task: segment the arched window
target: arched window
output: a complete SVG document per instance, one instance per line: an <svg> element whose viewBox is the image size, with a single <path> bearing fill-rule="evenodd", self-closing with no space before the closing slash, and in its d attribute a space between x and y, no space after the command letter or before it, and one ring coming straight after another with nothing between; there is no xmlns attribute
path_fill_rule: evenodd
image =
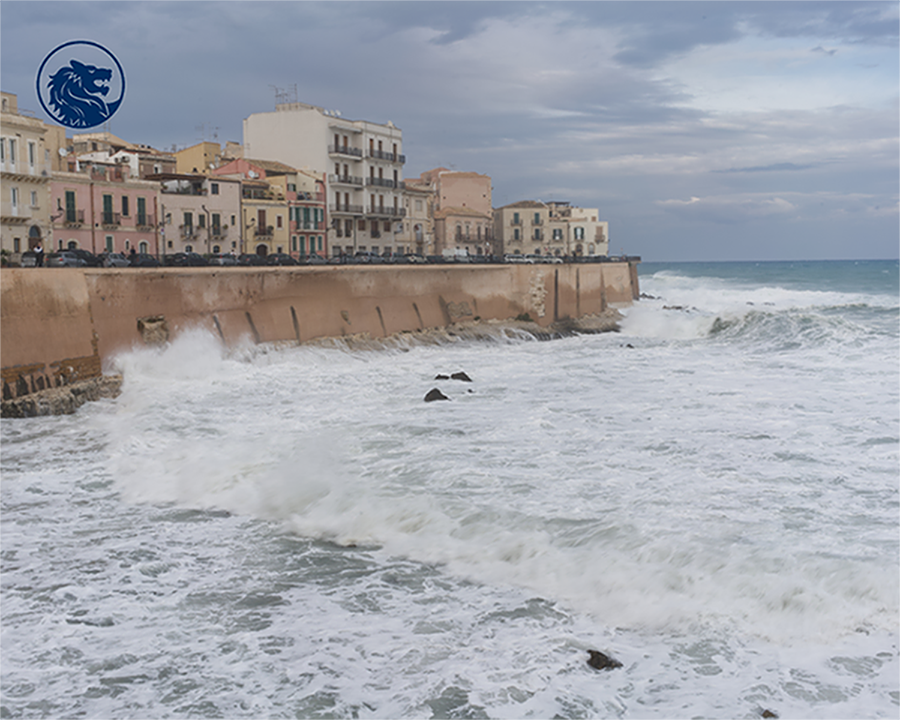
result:
<svg viewBox="0 0 900 720"><path fill-rule="evenodd" d="M69 240L67 246L67 248L71 250L73 249L77 249L78 245L76 241L74 240Z"/></svg>
<svg viewBox="0 0 900 720"><path fill-rule="evenodd" d="M149 245L147 241L142 241L139 243L139 247L138 249L139 253L143 254L147 254L149 250Z"/></svg>

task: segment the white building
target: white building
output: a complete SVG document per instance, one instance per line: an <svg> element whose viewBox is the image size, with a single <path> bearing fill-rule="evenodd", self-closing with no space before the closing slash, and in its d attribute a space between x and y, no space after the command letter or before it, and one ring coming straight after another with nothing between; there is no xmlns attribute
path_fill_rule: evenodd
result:
<svg viewBox="0 0 900 720"><path fill-rule="evenodd" d="M383 124L342 118L339 113L303 103L278 104L274 112L254 113L243 121L244 156L279 161L300 169L326 172L326 194L328 218L328 244L333 254L366 251L379 253L394 252L401 239L405 214L402 173L405 157L402 153L402 131L390 122Z"/></svg>

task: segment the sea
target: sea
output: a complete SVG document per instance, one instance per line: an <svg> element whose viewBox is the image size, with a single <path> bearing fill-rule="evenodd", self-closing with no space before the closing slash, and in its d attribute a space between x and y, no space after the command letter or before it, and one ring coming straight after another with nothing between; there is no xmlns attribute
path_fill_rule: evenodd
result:
<svg viewBox="0 0 900 720"><path fill-rule="evenodd" d="M640 300L621 310L620 331L540 340L517 328L498 325L487 335L408 335L363 347L332 341L296 346L223 346L199 329L178 336L168 347L124 352L107 369L125 374L121 396L85 405L75 415L0 421L0 584L0 718L896 718L900 713L898 646L900 425L900 300L898 262L893 261L642 263ZM602 652L622 665L601 671L587 665L589 649ZM435 386L450 399L425 403L424 395ZM436 379L461 371L472 380Z"/></svg>

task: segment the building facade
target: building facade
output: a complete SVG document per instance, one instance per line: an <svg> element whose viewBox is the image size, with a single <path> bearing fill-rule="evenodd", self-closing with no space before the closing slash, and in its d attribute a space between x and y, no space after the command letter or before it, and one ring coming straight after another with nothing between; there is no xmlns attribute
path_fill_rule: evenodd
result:
<svg viewBox="0 0 900 720"><path fill-rule="evenodd" d="M328 218L327 243L333 254L353 254L359 251L382 253L395 251L397 238L402 234L404 217L402 172L406 157L402 154L402 131L390 122L383 124L342 118L339 113L303 103L278 104L274 112L252 114L244 120L244 156L282 161L294 167L327 173L325 186Z"/></svg>
<svg viewBox="0 0 900 720"><path fill-rule="evenodd" d="M79 172L54 172L49 184L52 213L52 248L56 250L71 248L81 248L96 254L107 252L128 253L133 249L137 252L157 255L162 251L159 240L158 215L160 187L158 182L131 177L128 166L117 163L86 162L79 162Z"/></svg>
<svg viewBox="0 0 900 720"><path fill-rule="evenodd" d="M608 254L608 222L598 220L598 209L573 207L567 202L521 201L493 210L494 232L499 248L498 254L546 255L561 256L599 256Z"/></svg>
<svg viewBox="0 0 900 720"><path fill-rule="evenodd" d="M47 127L42 121L19 112L16 94L2 93L2 112L0 118L0 189L2 196L0 203L0 248L13 264L18 264L21 254L40 244L49 251L51 230L49 184L52 170L51 150L46 141Z"/></svg>
<svg viewBox="0 0 900 720"><path fill-rule="evenodd" d="M241 245L241 184L239 180L227 178L219 178L198 174L163 173L149 177L160 185L160 240L161 252L166 255L182 252L194 252L200 254L239 253Z"/></svg>
<svg viewBox="0 0 900 720"><path fill-rule="evenodd" d="M478 255L495 255L493 238L492 189L490 177L479 173L451 171L446 168L437 168L420 174L420 182L429 183L434 191L433 216L434 230L434 255L450 252Z"/></svg>
<svg viewBox="0 0 900 720"><path fill-rule="evenodd" d="M433 214L434 192L433 184L419 179L411 179L406 181L403 193L403 204L406 211L400 234L396 237L398 253L412 253L424 256L435 254L434 226Z"/></svg>

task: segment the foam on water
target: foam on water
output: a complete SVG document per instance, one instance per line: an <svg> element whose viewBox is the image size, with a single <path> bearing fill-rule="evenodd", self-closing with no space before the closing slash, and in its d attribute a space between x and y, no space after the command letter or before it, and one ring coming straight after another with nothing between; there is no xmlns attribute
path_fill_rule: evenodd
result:
<svg viewBox="0 0 900 720"><path fill-rule="evenodd" d="M348 352L337 347L253 348L227 353L206 333L184 334L163 351L135 351L118 359L126 378L121 398L87 407L77 417L3 423L4 706L18 712L45 702L51 714L459 716L753 716L770 707L785 717L891 716L897 713L898 553L897 530L897 334L877 312L896 315L896 301L835 292L825 297L698 278L668 294L681 280L655 275L642 289L659 297L629 308L622 332L542 343L505 340ZM583 663L589 646L611 651L625 663L621 672L600 678ZM474 383L437 382L434 375L467 371ZM438 384L451 402L423 404L421 397ZM40 442L50 466L30 450Z"/></svg>

